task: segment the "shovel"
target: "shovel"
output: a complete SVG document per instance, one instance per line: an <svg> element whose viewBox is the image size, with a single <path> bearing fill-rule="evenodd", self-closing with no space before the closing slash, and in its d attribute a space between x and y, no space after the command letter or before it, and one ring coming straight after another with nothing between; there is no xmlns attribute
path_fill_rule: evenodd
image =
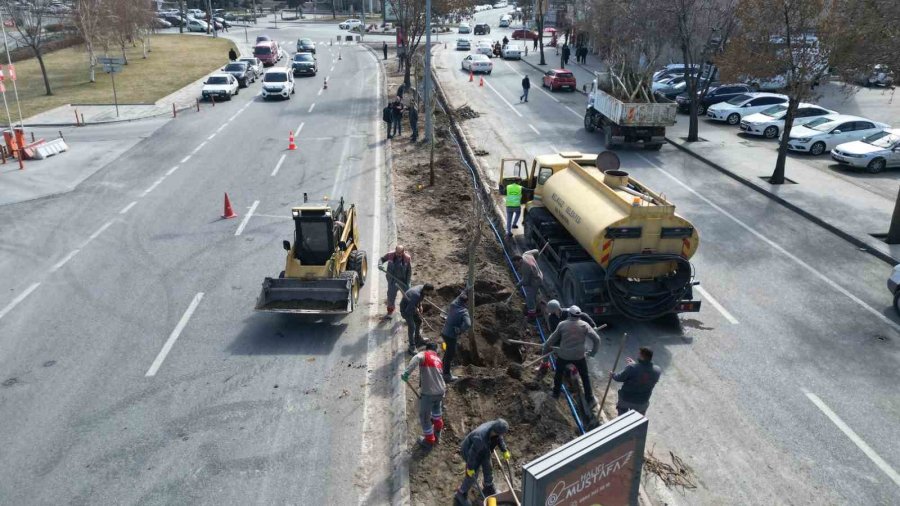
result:
<svg viewBox="0 0 900 506"><path fill-rule="evenodd" d="M501 468L501 472L503 475L508 485L509 489L512 494L514 499L517 506L521 506L521 504L517 497L512 484L512 474L507 461L507 466L504 470L503 463L498 454L496 449L494 449L493 454Z"/></svg>

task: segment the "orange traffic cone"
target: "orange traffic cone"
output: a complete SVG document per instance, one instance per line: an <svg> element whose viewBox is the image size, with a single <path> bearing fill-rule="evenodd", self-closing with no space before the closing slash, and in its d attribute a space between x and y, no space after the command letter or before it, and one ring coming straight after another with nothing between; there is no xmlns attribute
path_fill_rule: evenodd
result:
<svg viewBox="0 0 900 506"><path fill-rule="evenodd" d="M290 131L289 136L289 145L288 150L296 150L296 146L293 131Z"/></svg>
<svg viewBox="0 0 900 506"><path fill-rule="evenodd" d="M473 82L474 80L474 75L473 71L470 70L470 77L469 82Z"/></svg>
<svg viewBox="0 0 900 506"><path fill-rule="evenodd" d="M480 77L479 86L482 87L484 86L484 81L483 76Z"/></svg>
<svg viewBox="0 0 900 506"><path fill-rule="evenodd" d="M224 212L221 218L228 219L237 217L237 214L233 210L233 209L226 191L224 198Z"/></svg>

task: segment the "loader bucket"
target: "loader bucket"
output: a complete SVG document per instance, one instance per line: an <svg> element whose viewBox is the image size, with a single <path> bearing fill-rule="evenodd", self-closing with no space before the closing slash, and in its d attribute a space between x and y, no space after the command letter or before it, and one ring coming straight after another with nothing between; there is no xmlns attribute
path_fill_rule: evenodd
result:
<svg viewBox="0 0 900 506"><path fill-rule="evenodd" d="M355 303L355 292L351 278L338 278L307 280L288 278L265 278L255 308L258 311L312 315L336 315L347 314L351 312Z"/></svg>

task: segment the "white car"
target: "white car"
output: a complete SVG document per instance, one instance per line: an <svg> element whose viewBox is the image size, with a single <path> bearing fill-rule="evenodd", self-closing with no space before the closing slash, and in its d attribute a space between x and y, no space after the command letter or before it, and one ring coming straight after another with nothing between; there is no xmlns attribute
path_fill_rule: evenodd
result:
<svg viewBox="0 0 900 506"><path fill-rule="evenodd" d="M471 33L471 28L469 24L470 23L463 22L458 25L458 33L461 34L467 34Z"/></svg>
<svg viewBox="0 0 900 506"><path fill-rule="evenodd" d="M870 173L878 173L889 167L900 167L900 129L887 129L872 134L860 140L842 144L831 150L831 157L839 163L865 169Z"/></svg>
<svg viewBox="0 0 900 506"><path fill-rule="evenodd" d="M358 19L348 19L343 22L339 24L339 28L345 30L349 30L362 25L362 22Z"/></svg>
<svg viewBox="0 0 900 506"><path fill-rule="evenodd" d="M461 65L462 69L473 73L480 72L491 74L493 65L489 58L482 54L472 54L463 59Z"/></svg>
<svg viewBox="0 0 900 506"><path fill-rule="evenodd" d="M209 28L208 24L204 21L196 19L188 19L185 25L189 32L206 32Z"/></svg>
<svg viewBox="0 0 900 506"><path fill-rule="evenodd" d="M258 58L254 57L241 57L236 61L247 63L251 72L258 78L262 76L264 68L262 62Z"/></svg>
<svg viewBox="0 0 900 506"><path fill-rule="evenodd" d="M469 40L464 38L458 38L456 42L456 50L463 50L467 51L471 50L471 44Z"/></svg>
<svg viewBox="0 0 900 506"><path fill-rule="evenodd" d="M747 134L762 136L769 139L777 138L784 127L784 117L788 108L788 104L778 104L762 111L745 117L740 123L740 129ZM822 117L830 117L840 115L836 111L825 109L814 104L800 103L792 123L794 127L805 124Z"/></svg>
<svg viewBox="0 0 900 506"><path fill-rule="evenodd" d="M820 155L841 144L863 139L890 126L860 117L845 115L839 115L834 117L819 118L804 125L792 129L788 143L788 149L801 152L807 152L813 155Z"/></svg>
<svg viewBox="0 0 900 506"><path fill-rule="evenodd" d="M743 117L757 113L774 105L788 103L788 97L784 95L765 93L750 93L738 95L727 101L711 105L707 110L707 118L717 121L723 121L731 125L738 125Z"/></svg>
<svg viewBox="0 0 900 506"><path fill-rule="evenodd" d="M522 46L510 43L505 47L501 49L501 54L502 58L507 59L521 59L524 50Z"/></svg>
<svg viewBox="0 0 900 506"><path fill-rule="evenodd" d="M511 16L507 15L505 15L500 18L498 26L501 28L508 27L510 26L511 20Z"/></svg>
<svg viewBox="0 0 900 506"><path fill-rule="evenodd" d="M239 82L230 74L212 74L204 83L201 91L201 95L204 100L230 101L233 96L239 94Z"/></svg>
<svg viewBox="0 0 900 506"><path fill-rule="evenodd" d="M505 8L508 6L508 2L506 1L501 1L493 4L493 9L496 9Z"/></svg>
<svg viewBox="0 0 900 506"><path fill-rule="evenodd" d="M476 42L475 53L487 56L490 59L493 55L493 42L488 39L484 39Z"/></svg>
<svg viewBox="0 0 900 506"><path fill-rule="evenodd" d="M295 92L293 70L280 67L268 69L263 76L262 89L261 95L263 99L276 98L290 99L292 94Z"/></svg>

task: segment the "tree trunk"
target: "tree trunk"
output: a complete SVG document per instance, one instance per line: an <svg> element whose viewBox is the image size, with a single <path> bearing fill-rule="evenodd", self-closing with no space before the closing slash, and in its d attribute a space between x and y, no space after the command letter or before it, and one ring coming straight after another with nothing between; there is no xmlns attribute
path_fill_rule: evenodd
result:
<svg viewBox="0 0 900 506"><path fill-rule="evenodd" d="M87 47L89 58L89 79L92 83L96 82L95 65L96 67L96 58L94 52L93 45L88 42Z"/></svg>
<svg viewBox="0 0 900 506"><path fill-rule="evenodd" d="M889 230L885 241L889 244L900 244L900 193L899 191L892 217Z"/></svg>
<svg viewBox="0 0 900 506"><path fill-rule="evenodd" d="M778 154L775 167L769 181L770 184L784 184L785 180L785 168L787 151L787 147L795 113L799 105L799 101L796 97L792 95L789 100L789 105L784 118L784 126L782 136L779 145Z"/></svg>
<svg viewBox="0 0 900 506"><path fill-rule="evenodd" d="M411 86L411 56L408 51L403 57L404 75L404 83L407 87Z"/></svg>
<svg viewBox="0 0 900 506"><path fill-rule="evenodd" d="M42 75L43 80L45 87L46 95L48 96L53 95L46 69L42 54L39 48L32 47L39 64Z"/></svg>
<svg viewBox="0 0 900 506"><path fill-rule="evenodd" d="M699 104L697 98L691 101L689 108L689 130L687 138L687 142L695 142L699 140L698 132L699 128L698 108Z"/></svg>
<svg viewBox="0 0 900 506"><path fill-rule="evenodd" d="M481 238L481 220L478 190L473 187L472 202L472 230L474 233L468 246L468 265L466 287L468 294L468 307L472 323L469 333L469 347L472 355L473 363L480 364L481 360L477 344L476 337L475 287L475 278L477 259L477 253Z"/></svg>
<svg viewBox="0 0 900 506"><path fill-rule="evenodd" d="M538 32L537 37L538 37L540 56L540 60L539 65L546 65L545 57L544 52L543 37L542 37L544 25L544 20L543 15L539 15L537 19L537 24Z"/></svg>

